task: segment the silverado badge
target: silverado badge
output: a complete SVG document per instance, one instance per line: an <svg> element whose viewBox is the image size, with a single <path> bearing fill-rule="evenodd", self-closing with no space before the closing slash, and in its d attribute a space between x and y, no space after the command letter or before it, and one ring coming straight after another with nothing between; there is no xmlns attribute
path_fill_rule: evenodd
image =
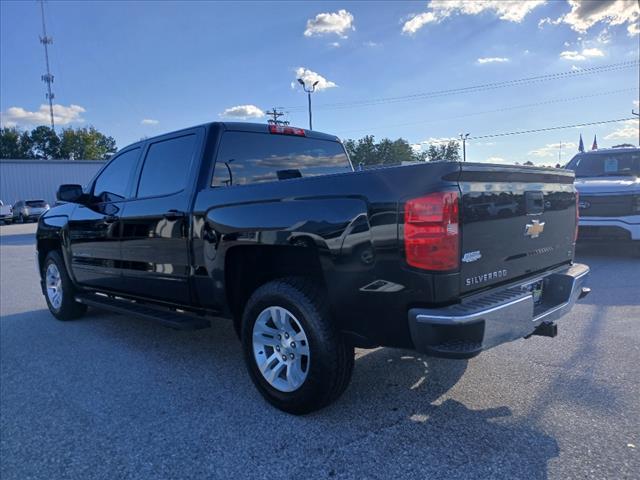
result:
<svg viewBox="0 0 640 480"><path fill-rule="evenodd" d="M525 229L525 235L532 238L536 238L544 231L545 222L540 222L537 220L533 220L531 224L526 224Z"/></svg>

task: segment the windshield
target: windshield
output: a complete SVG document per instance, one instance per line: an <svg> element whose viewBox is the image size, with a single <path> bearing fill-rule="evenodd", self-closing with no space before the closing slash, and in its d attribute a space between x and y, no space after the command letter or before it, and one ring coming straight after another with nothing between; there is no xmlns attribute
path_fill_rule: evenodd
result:
<svg viewBox="0 0 640 480"><path fill-rule="evenodd" d="M592 154L578 154L567 164L566 168L575 171L576 177L620 176L640 176L640 151L632 152L616 152Z"/></svg>
<svg viewBox="0 0 640 480"><path fill-rule="evenodd" d="M35 208L45 208L46 206L46 202L42 200L31 200L25 202L27 206Z"/></svg>

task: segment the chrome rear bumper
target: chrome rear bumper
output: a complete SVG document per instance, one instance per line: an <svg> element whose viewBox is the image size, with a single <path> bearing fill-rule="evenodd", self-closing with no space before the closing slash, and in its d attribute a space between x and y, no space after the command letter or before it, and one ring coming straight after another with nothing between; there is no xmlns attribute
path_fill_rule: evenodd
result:
<svg viewBox="0 0 640 480"><path fill-rule="evenodd" d="M577 300L588 293L588 289L583 289L589 270L588 266L579 264L574 265L539 276L501 290L494 290L466 299L459 304L437 309L417 308L409 310L409 325L412 339L415 347L418 351L435 356L455 358L469 358L491 347L531 335L543 323L552 323L570 311ZM539 281L543 281L543 294L540 302L536 304L529 287Z"/></svg>

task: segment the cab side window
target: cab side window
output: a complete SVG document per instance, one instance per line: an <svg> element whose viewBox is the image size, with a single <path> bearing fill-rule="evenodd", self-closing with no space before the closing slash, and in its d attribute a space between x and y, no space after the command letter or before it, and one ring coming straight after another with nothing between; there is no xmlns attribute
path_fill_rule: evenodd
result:
<svg viewBox="0 0 640 480"><path fill-rule="evenodd" d="M140 152L140 148L135 148L119 155L112 160L99 175L94 184L93 195L101 202L113 202L126 199L127 195L127 190L132 173L136 166Z"/></svg>
<svg viewBox="0 0 640 480"><path fill-rule="evenodd" d="M140 198L173 194L182 191L185 187L192 162L196 145L196 134L190 134L183 136L169 139L151 144L146 155L139 182L137 197Z"/></svg>

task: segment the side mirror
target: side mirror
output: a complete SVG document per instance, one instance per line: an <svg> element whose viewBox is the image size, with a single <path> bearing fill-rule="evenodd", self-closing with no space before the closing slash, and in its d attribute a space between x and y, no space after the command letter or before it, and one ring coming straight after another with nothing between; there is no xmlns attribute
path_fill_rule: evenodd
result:
<svg viewBox="0 0 640 480"><path fill-rule="evenodd" d="M63 202L67 202L74 203L79 201L83 196L83 190L81 185L73 184L64 184L59 186L56 196L57 200Z"/></svg>

